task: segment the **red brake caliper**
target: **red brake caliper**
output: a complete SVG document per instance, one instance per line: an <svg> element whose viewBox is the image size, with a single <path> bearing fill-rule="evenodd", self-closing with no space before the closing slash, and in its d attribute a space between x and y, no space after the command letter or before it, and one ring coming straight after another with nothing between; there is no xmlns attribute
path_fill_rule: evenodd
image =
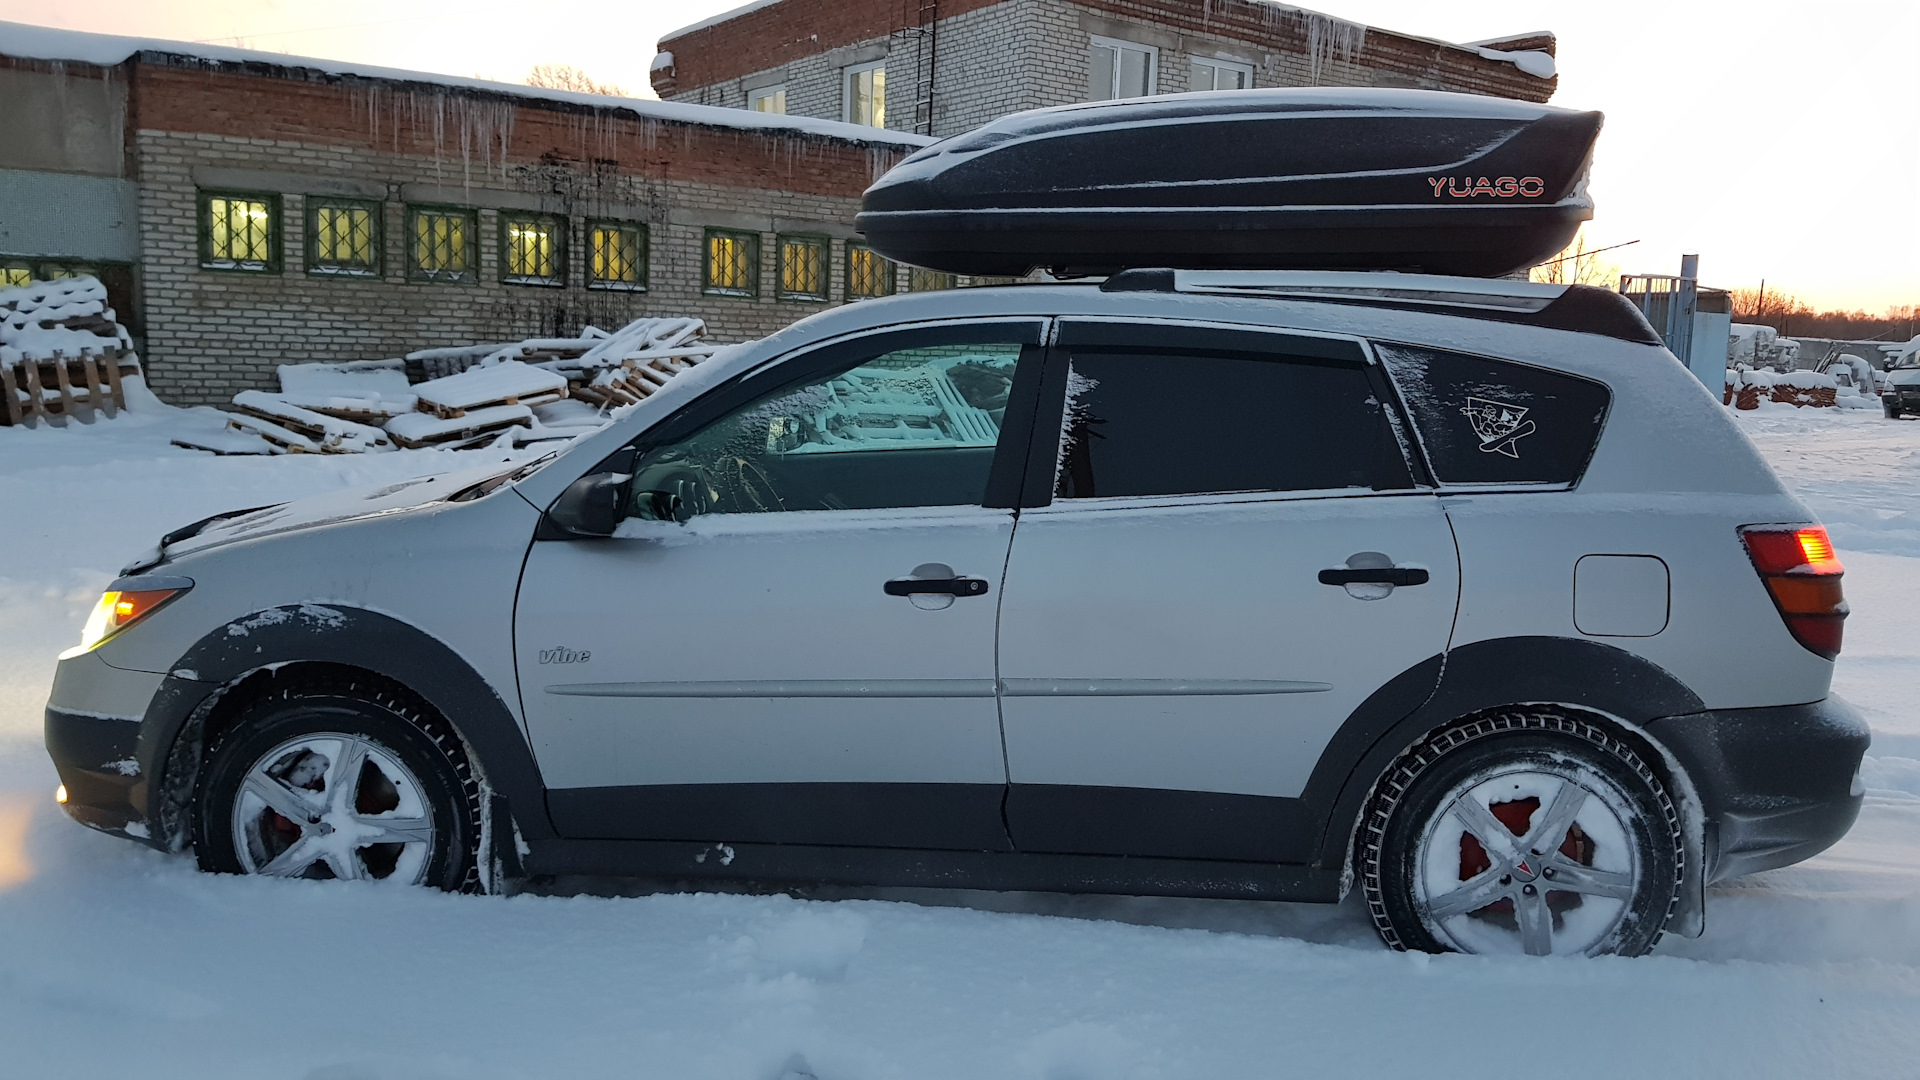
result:
<svg viewBox="0 0 1920 1080"><path fill-rule="evenodd" d="M1540 807L1539 798L1530 796L1525 798L1489 804L1490 813L1516 837L1525 835L1533 815ZM1470 833L1463 833L1460 842L1460 880L1467 880L1491 868L1491 860L1482 844ZM1591 865L1594 853L1594 842L1575 824L1569 830L1559 848L1560 853L1584 865ZM1580 905L1579 894L1550 889L1547 896L1549 908L1562 910ZM1503 898L1478 911L1512 915L1512 900Z"/></svg>

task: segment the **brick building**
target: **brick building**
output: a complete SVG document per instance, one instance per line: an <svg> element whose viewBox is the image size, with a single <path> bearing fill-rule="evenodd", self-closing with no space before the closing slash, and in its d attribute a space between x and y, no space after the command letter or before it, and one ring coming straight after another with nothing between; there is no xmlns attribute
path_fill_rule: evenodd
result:
<svg viewBox="0 0 1920 1080"><path fill-rule="evenodd" d="M953 282L909 273L867 253L850 226L863 188L926 138L832 122L649 101L597 97L182 44L140 41L0 24L0 280L88 271L100 275L142 351L152 388L173 403L225 403L237 389L271 386L279 363L392 357L426 347L576 332L584 322L610 328L646 314L700 316L718 341L758 336L849 297Z"/></svg>
<svg viewBox="0 0 1920 1080"><path fill-rule="evenodd" d="M1093 100L1195 90L1314 85L1420 88L1467 92L1545 102L1555 89L1553 35L1543 32L1464 46L1367 27L1306 10L1253 0L762 0L663 37L651 76L661 99L839 120L938 136L957 134L1013 111Z"/></svg>

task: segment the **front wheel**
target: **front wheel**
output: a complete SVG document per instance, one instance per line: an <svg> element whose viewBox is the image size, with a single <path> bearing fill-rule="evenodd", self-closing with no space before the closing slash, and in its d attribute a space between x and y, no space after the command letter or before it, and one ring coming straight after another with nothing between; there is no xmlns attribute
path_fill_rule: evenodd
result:
<svg viewBox="0 0 1920 1080"><path fill-rule="evenodd" d="M1514 713L1479 718L1440 732L1405 755L1378 787L1365 818L1358 868L1376 928L1395 949L1541 955L1643 954L1658 941L1678 898L1682 860L1678 812L1657 776L1631 747L1594 723L1555 714Z"/></svg>
<svg viewBox="0 0 1920 1080"><path fill-rule="evenodd" d="M297 684L279 689L246 707L212 747L193 813L194 841L200 866L207 871L300 878L371 880L458 890L469 883L476 849L478 796L471 772L458 747L421 710L397 696L376 688Z"/></svg>

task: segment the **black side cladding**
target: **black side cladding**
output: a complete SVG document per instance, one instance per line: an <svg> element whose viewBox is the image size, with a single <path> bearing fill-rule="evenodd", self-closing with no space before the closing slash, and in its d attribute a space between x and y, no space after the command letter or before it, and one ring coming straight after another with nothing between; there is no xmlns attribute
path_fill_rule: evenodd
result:
<svg viewBox="0 0 1920 1080"><path fill-rule="evenodd" d="M1088 275L1146 266L1192 269L1395 269L1494 277L1538 262L1564 247L1593 209L1583 184L1602 116L1524 103L1437 92L1315 88L1203 94L1100 103L1015 114L912 155L868 189L857 225L877 251L910 264L959 273L1019 276L1038 266Z"/></svg>

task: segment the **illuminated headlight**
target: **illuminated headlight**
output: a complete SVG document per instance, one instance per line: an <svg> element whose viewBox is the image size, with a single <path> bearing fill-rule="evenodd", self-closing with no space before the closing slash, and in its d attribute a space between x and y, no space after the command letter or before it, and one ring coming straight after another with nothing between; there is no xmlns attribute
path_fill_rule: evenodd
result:
<svg viewBox="0 0 1920 1080"><path fill-rule="evenodd" d="M103 594L84 626L80 643L60 654L61 660L80 655L96 648L192 588L193 581L182 578L136 577L118 580Z"/></svg>

